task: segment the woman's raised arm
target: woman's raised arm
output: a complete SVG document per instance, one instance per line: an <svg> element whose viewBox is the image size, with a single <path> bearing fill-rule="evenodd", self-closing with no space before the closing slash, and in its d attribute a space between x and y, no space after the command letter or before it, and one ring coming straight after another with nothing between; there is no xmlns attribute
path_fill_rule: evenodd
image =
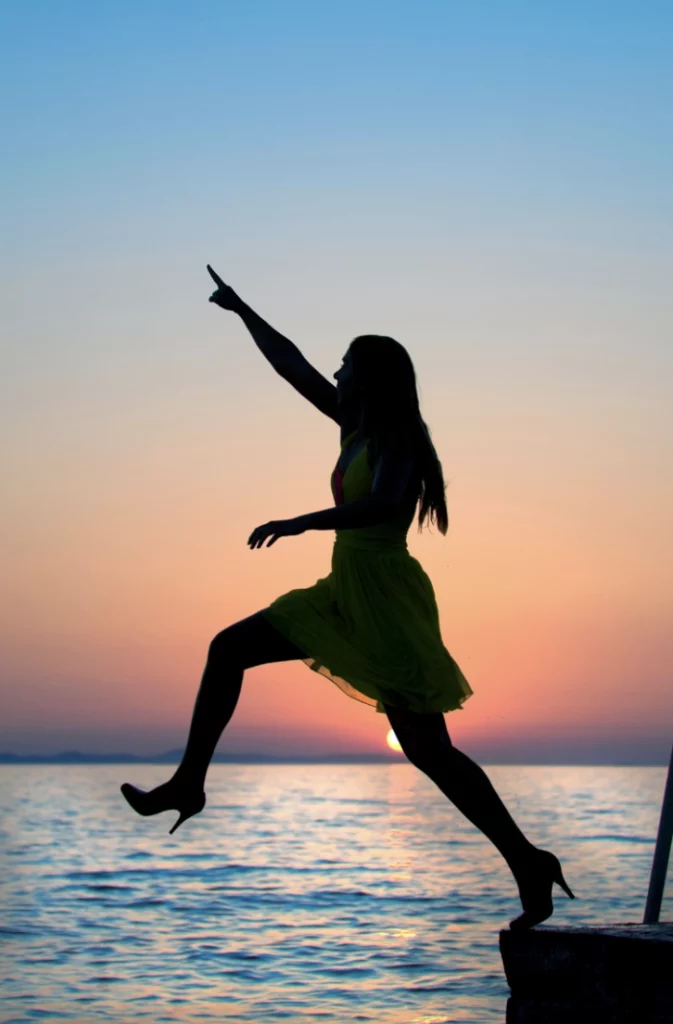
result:
<svg viewBox="0 0 673 1024"><path fill-rule="evenodd" d="M339 423L336 388L309 363L295 344L272 327L237 295L208 264L208 272L217 286L209 300L221 308L238 314L248 329L258 348L280 375L323 413Z"/></svg>

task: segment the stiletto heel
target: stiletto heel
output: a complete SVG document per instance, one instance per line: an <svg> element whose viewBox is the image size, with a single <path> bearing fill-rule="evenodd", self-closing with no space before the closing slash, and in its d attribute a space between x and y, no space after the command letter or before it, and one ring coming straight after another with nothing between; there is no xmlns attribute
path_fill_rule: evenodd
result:
<svg viewBox="0 0 673 1024"><path fill-rule="evenodd" d="M569 898L574 899L576 898L567 883L563 875L560 863L557 860L558 867L553 880L555 882L565 891Z"/></svg>
<svg viewBox="0 0 673 1024"><path fill-rule="evenodd" d="M203 799L195 803L192 807L188 808L179 809L180 812L179 817L173 826L169 831L170 836L176 831L179 826L191 817L200 812L205 804L205 794L202 794Z"/></svg>
<svg viewBox="0 0 673 1024"><path fill-rule="evenodd" d="M187 820L189 816L181 813L173 827L169 829L169 835L172 835L183 822Z"/></svg>
<svg viewBox="0 0 673 1024"><path fill-rule="evenodd" d="M191 817L202 811L205 805L206 799L204 792L196 794L169 782L147 792L143 791L128 783L124 783L121 787L122 794L133 809L142 816L150 816L170 809L179 811L179 819L169 831L172 835L178 827Z"/></svg>

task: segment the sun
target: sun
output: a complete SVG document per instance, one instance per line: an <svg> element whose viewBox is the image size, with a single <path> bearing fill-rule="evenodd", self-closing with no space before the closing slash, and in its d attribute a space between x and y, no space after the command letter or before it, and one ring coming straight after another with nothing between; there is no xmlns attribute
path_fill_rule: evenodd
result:
<svg viewBox="0 0 673 1024"><path fill-rule="evenodd" d="M393 730L391 728L386 735L386 741L389 747L393 750L397 751L401 751L402 749L401 745L398 740Z"/></svg>

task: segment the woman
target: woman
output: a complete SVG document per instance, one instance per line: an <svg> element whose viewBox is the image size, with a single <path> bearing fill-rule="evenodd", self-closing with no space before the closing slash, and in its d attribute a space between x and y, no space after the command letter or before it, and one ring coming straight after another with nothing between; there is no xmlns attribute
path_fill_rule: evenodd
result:
<svg viewBox="0 0 673 1024"><path fill-rule="evenodd" d="M302 660L315 671L324 674L350 695L386 714L408 760L426 774L453 803L501 851L517 882L524 911L510 927L528 928L552 915L552 888L555 881L573 898L556 856L533 846L517 827L482 769L451 744L442 713L458 709L472 692L462 672L442 643L435 597L430 580L407 549L406 536L419 502L419 529L427 518L446 534L448 523L442 468L420 412L413 363L402 345L388 337L366 335L353 339L335 375L336 387L311 366L294 344L271 327L208 267L217 287L209 301L240 316L257 345L278 373L341 428L341 452L331 480L335 506L289 520L271 521L253 530L248 542L252 549L313 529L333 529L336 533L330 574L311 587L294 590L276 599L270 606L226 628L212 639L182 761L170 780L147 793L125 783L121 792L139 814L150 815L173 808L180 813L170 832L205 807L204 785L208 766L222 732L235 711L245 669L270 662Z"/></svg>

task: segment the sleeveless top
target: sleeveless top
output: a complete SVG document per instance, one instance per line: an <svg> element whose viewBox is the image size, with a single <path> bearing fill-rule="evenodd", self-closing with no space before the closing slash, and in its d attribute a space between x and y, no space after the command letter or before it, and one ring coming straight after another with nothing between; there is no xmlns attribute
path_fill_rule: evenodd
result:
<svg viewBox="0 0 673 1024"><path fill-rule="evenodd" d="M415 514L416 504L410 509L410 505L398 509L387 522L373 526L336 530L335 542L364 550L398 549L407 550L406 536ZM371 494L373 475L368 458L368 447L365 443L343 472L339 469L338 460L331 476L331 487L334 500L336 505L358 500ZM341 444L341 452L358 432L356 428Z"/></svg>

